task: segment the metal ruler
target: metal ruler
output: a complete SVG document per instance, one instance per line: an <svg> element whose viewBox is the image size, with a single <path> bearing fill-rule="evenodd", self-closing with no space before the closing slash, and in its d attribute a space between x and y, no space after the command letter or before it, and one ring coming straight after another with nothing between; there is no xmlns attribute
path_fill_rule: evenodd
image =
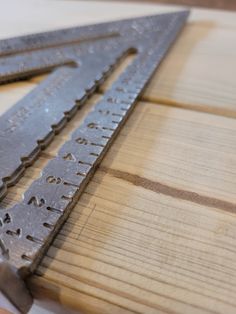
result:
<svg viewBox="0 0 236 314"><path fill-rule="evenodd" d="M103 80L122 57L133 51L147 48L145 54L148 53L148 48L151 44L164 49L164 44L168 45L178 32L187 13L178 13L133 19L115 22L32 35L0 41L0 82L4 83L13 80L31 76L63 65L50 76L36 89L30 93L0 118L0 176L0 199L6 194L7 186L14 184L27 166L34 160L41 149L46 146L53 137L55 133L59 131L86 99ZM137 60L141 59L141 54L137 52Z"/></svg>
<svg viewBox="0 0 236 314"><path fill-rule="evenodd" d="M0 208L0 289L21 312L27 312L32 300L23 281L35 269L54 236L68 215L109 146L132 110L137 99L148 81L182 28L188 16L188 11L174 13L139 18L32 35L0 41L0 82L4 83L13 80L30 76L56 68L52 74L34 90L0 117L0 197L3 198L7 191L8 186L16 183L26 167L34 161L41 149L45 147L79 108L122 58L128 54L135 53L135 58L98 102L69 140L62 146L57 155L43 170L41 177L34 182L25 193L22 201L9 209Z"/></svg>

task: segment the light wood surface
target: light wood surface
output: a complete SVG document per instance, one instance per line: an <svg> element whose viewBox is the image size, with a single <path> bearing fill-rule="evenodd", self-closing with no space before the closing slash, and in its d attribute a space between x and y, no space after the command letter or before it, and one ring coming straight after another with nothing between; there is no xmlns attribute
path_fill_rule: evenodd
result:
<svg viewBox="0 0 236 314"><path fill-rule="evenodd" d="M236 70L236 60L235 56L236 44L236 22L235 13L227 13L223 11L217 11L193 9L188 24L179 40L172 49L171 55L167 57L144 95L144 100L182 107L236 117L236 98L235 94L236 84L235 76ZM181 8L179 7L125 3L82 1L45 1L41 0L25 1L10 0L6 2L2 0L2 6L6 9L0 11L0 39L32 32L37 32L76 25L93 23L115 19L172 11ZM16 83L15 87L20 93L24 91L25 86L18 87ZM2 86L0 92L0 101L2 102ZM3 86L4 93L7 87Z"/></svg>
<svg viewBox="0 0 236 314"><path fill-rule="evenodd" d="M235 41L236 15L228 13L194 10L189 24L153 79L135 110L108 153L34 275L29 282L32 291L37 298L53 300L84 313L236 313L235 295L236 285L236 249L235 245L236 231L236 163L235 82L234 77L236 62L234 57ZM172 7L150 6L70 1L23 1L22 7L28 8L24 19L19 13L15 15L15 24L11 25L9 16L0 12L0 25L10 25L0 32L1 37L28 32L30 24L32 32L108 19L174 10ZM15 187L11 188L3 203L8 206L19 200L22 193L39 174L43 166L54 156L61 145L95 103L99 95L95 95L45 151ZM1 113L36 85L42 78L0 87ZM109 87L109 81L101 89L101 93ZM16 8L24 12L16 1ZM32 313L38 312L33 308Z"/></svg>
<svg viewBox="0 0 236 314"><path fill-rule="evenodd" d="M153 3L170 4L174 4L190 6L196 6L214 9L234 10L236 10L236 4L234 0L149 0L146 2ZM138 1L140 2L143 0L130 0L128 1L134 1L136 4ZM114 1L112 0L106 0L109 1ZM124 1L126 0L122 0Z"/></svg>

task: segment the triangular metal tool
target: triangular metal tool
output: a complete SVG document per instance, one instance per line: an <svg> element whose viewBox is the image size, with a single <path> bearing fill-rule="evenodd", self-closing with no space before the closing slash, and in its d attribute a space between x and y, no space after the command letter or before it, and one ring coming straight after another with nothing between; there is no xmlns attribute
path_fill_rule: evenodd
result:
<svg viewBox="0 0 236 314"><path fill-rule="evenodd" d="M2 82L35 74L60 65L71 64L75 67L64 67L57 69L40 85L0 118L0 192L3 197L8 185L15 183L24 170L36 157L42 147L46 145L55 133L59 131L76 110L103 80L105 75L112 69L123 56L132 52L136 54L134 61L128 66L85 119L83 123L73 134L71 139L63 145L55 159L51 160L38 180L34 181L25 194L22 202L9 209L1 209L0 217L0 288L19 309L26 311L29 304L28 297L25 293L25 304L11 288L7 281L16 282L20 287L24 284L18 280L33 272L54 235L65 219L117 133L133 108L137 98L183 26L189 12L185 11L174 13L154 16L65 30L43 34L0 41L0 77Z"/></svg>
<svg viewBox="0 0 236 314"><path fill-rule="evenodd" d="M137 56L135 62L141 66L140 60L152 50L151 46L158 50L160 54L164 54L167 48L174 39L181 28L188 14L187 12L174 13L101 24L27 36L0 41L0 55L4 55L0 60L0 81L4 82L30 76L63 65L74 65L74 67L63 67L56 70L47 79L0 118L0 199L6 194L7 186L15 184L27 165L31 164L40 151L65 124L66 122L84 102L88 95L91 95L96 87L101 84L104 78L124 55L136 50ZM160 56L153 63L153 68L159 62Z"/></svg>

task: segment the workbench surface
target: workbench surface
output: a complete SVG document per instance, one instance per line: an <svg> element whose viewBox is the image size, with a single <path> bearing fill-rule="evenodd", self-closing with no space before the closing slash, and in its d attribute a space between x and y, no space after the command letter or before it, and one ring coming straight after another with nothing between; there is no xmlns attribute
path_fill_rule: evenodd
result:
<svg viewBox="0 0 236 314"><path fill-rule="evenodd" d="M51 299L83 313L220 313L236 313L236 138L236 13L194 9L186 27L157 72L139 102L134 112L125 125L74 209L29 283L36 298ZM80 1L35 1L4 1L5 10L0 11L0 37L4 38L16 35L136 16L173 11L181 7L106 2ZM39 174L43 166L55 155L57 150L104 91L108 88L115 73L90 100L46 150L40 156L33 166L29 168L16 186L11 188L2 204L9 205L20 199L22 193ZM30 80L0 86L0 113L4 111L34 87L43 78L35 78Z"/></svg>

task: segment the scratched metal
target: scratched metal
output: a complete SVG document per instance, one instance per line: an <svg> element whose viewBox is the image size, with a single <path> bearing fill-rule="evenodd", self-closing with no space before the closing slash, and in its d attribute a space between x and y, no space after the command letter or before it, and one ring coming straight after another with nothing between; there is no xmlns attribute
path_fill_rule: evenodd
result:
<svg viewBox="0 0 236 314"><path fill-rule="evenodd" d="M4 83L13 79L31 76L59 66L65 66L58 69L34 90L19 102L10 110L0 117L0 200L6 195L7 187L16 183L26 167L33 162L42 148L46 146L53 137L65 124L86 99L103 80L122 57L128 53L132 47L131 43L141 42L146 37L156 38L158 43L169 23L175 19L176 14L165 14L156 16L127 20L93 26L89 26L16 38L0 41L0 50L2 54L9 55L0 58L0 82ZM93 38L93 41L89 40L85 41L85 38L89 39ZM75 42L76 38L80 43ZM68 93L63 92L68 89Z"/></svg>
<svg viewBox="0 0 236 314"><path fill-rule="evenodd" d="M71 209L77 201L89 179L95 170L114 138L134 107L136 100L186 21L189 12L184 11L150 18L142 20L144 27L133 21L133 26L132 36L109 49L104 53L103 44L99 45L100 51L95 49L97 57L93 60L94 54L86 56L83 62L82 79L75 69L63 68L54 73L47 83L40 86L29 99L34 100L51 113L49 118L47 113L43 118L36 113L36 117L31 124L27 119L10 125L16 126L18 132L25 130L20 135L18 142L10 143L7 136L1 138L4 149L8 149L8 157L10 159L9 151L19 155L17 150L22 150L21 154L25 155L21 142L25 143L24 138L29 130L34 134L34 127L39 128L40 134L40 139L48 136L48 131L43 125L53 125L48 119L53 119L56 126L63 118L63 113L71 111L74 107L74 99L82 99L84 87L91 83L89 71L98 74L99 80L105 68L115 63L116 59L131 49L136 51L136 58L119 77L87 116L83 122L73 134L70 140L63 145L54 159L50 161L43 171L41 177L33 182L24 195L23 201L9 209L0 209L0 260L4 266L8 263L15 269L16 274L23 278L34 270L55 234L67 217ZM54 84L55 80L59 81L58 92L46 96L42 91L47 88L47 84ZM10 291L4 291L8 296L23 312L25 308L15 294ZM35 140L29 141L30 150L35 151ZM12 128L6 123L3 130L7 130ZM15 159L13 168L18 165ZM0 267L0 282L1 280L1 265ZM28 107L32 104L27 101ZM8 148L7 145L16 146ZM3 161L7 163L7 158ZM8 287L7 282L4 287Z"/></svg>
<svg viewBox="0 0 236 314"><path fill-rule="evenodd" d="M109 49L116 46L119 42L120 37L122 37L121 41L128 41L132 40L136 37L151 31L160 32L168 22L166 18L168 14L158 15L158 19L154 16L150 16L133 19L119 21L72 28L24 36L2 40L0 40L0 83L2 83L28 76L54 67L60 65L71 63L83 52L87 53L88 49L93 54L98 40L98 48Z"/></svg>
<svg viewBox="0 0 236 314"><path fill-rule="evenodd" d="M98 38L104 37L126 36L128 31L130 32L139 30L142 34L145 30L150 31L151 23L156 31L159 25L162 29L162 24L167 22L166 19L166 14L158 15L158 20L156 24L156 15L140 17L109 22L63 29L47 32L27 35L0 40L0 56L5 56L15 54L20 52L31 51L51 47L58 47L90 41L94 41Z"/></svg>

